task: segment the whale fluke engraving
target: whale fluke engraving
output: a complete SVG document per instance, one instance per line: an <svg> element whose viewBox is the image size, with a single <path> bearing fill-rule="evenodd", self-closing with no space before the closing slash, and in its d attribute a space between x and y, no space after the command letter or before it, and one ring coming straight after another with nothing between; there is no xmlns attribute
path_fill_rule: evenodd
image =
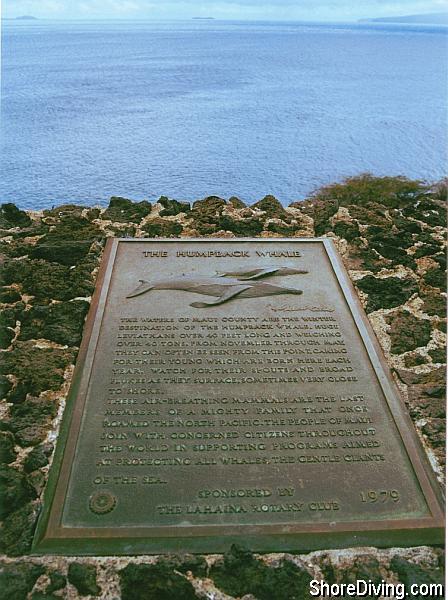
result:
<svg viewBox="0 0 448 600"><path fill-rule="evenodd" d="M132 293L125 297L129 298L137 296L142 294L145 293L153 288L152 284L144 280L140 280L140 284Z"/></svg>

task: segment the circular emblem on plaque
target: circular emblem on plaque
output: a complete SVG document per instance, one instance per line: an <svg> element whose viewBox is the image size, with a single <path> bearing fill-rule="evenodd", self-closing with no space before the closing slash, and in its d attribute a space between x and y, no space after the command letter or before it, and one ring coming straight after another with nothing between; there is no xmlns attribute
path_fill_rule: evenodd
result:
<svg viewBox="0 0 448 600"><path fill-rule="evenodd" d="M91 511L97 514L105 514L111 512L115 507L117 503L117 498L111 493L107 491L100 491L91 495L89 499L89 507Z"/></svg>

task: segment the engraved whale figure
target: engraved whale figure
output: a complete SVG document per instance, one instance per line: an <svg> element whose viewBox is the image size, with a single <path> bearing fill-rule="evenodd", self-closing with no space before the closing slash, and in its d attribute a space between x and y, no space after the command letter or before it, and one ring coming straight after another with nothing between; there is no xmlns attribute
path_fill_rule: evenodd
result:
<svg viewBox="0 0 448 600"><path fill-rule="evenodd" d="M234 277L240 280L251 280L263 278L269 276L279 276L301 274L307 274L308 270L302 270L291 267L286 267L270 266L268 267L259 267L242 269L234 271L218 272L215 274L219 277L227 277L229 276Z"/></svg>
<svg viewBox="0 0 448 600"><path fill-rule="evenodd" d="M152 290L179 290L211 296L213 296L217 299L209 302L194 302L189 305L196 308L202 308L219 305L232 299L237 297L242 298L252 298L284 294L293 294L298 295L302 294L302 290L291 288L283 287L264 282L256 281L243 281L236 278L224 277L216 277L180 276L182 277L151 282L144 280L139 280L141 284L126 297L129 298L135 297Z"/></svg>

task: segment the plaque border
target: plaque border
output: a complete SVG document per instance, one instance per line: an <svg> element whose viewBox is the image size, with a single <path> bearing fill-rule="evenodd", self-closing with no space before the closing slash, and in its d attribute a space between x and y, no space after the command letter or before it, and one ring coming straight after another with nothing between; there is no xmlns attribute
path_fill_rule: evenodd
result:
<svg viewBox="0 0 448 600"><path fill-rule="evenodd" d="M214 553L227 551L233 543L244 544L254 551L304 551L372 545L379 547L430 545L439 545L444 543L444 497L397 386L393 380L390 368L357 294L333 242L330 238L305 238L108 238L100 266L71 385L68 394L55 452L43 498L43 506L38 520L31 553L37 555L47 554L64 555L121 555L158 554L172 552ZM75 528L61 527L61 521L65 496L71 473L71 458L75 451L103 317L116 256L119 245L146 242L170 244L195 243L237 242L242 243L288 243L301 242L322 244L369 358L416 478L431 513L430 517L346 521L338 522L243 525L239 524L182 526L176 525L140 527Z"/></svg>

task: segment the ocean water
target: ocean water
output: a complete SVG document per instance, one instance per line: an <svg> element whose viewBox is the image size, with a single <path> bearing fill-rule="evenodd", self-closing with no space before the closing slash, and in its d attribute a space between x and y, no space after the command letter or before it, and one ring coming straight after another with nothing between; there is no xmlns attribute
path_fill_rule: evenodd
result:
<svg viewBox="0 0 448 600"><path fill-rule="evenodd" d="M379 175L400 175L434 181L446 175L447 143L447 28L403 25L201 21L193 20L173 22L26 22L2 21L1 159L0 202L14 202L22 208L37 209L61 203L105 204L111 195L154 200L163 195L191 201L212 194L228 197L234 194L250 204L270 192L285 204L302 198L321 185L366 171Z"/></svg>

